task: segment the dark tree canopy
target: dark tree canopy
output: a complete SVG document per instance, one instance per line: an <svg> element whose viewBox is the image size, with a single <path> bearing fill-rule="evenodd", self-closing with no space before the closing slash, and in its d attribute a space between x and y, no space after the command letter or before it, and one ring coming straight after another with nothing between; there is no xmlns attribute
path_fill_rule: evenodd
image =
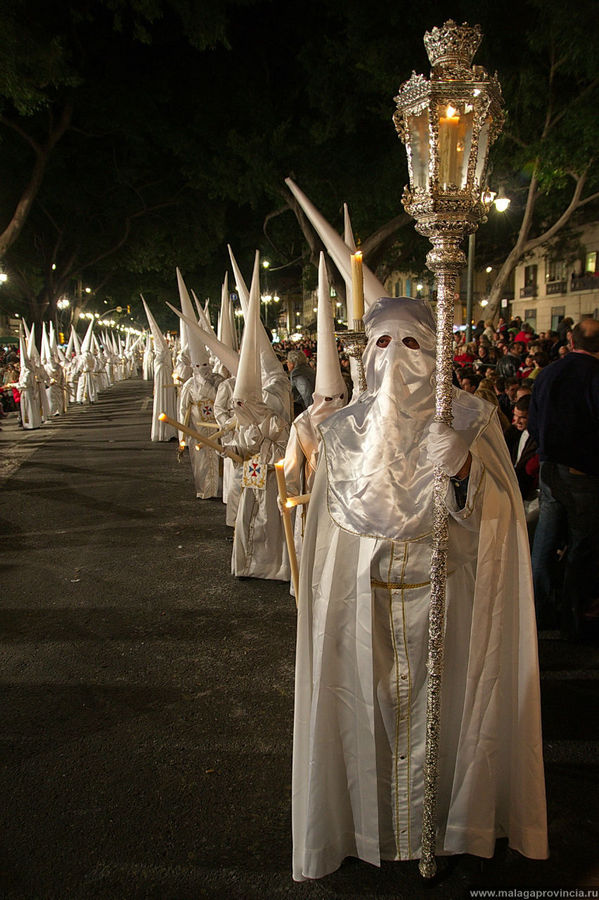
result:
<svg viewBox="0 0 599 900"><path fill-rule="evenodd" d="M0 161L0 232L9 227L28 189L27 199L2 251L10 280L3 296L25 303L28 316L51 316L60 295L84 281L117 303L136 302L141 290L165 323L170 320L159 301L176 296L174 268L178 264L199 295L216 297L228 260L225 242L231 242L246 273L255 247L267 252L289 285L299 285L318 243L307 246L283 181L290 174L340 230L344 200L371 265L423 267L427 245L402 218L401 195L407 177L404 153L391 124L394 94L413 69L429 74L422 33L448 18L480 24L485 36L476 61L500 73L508 114L505 133L492 152L492 186L503 186L513 199L508 216L491 218L479 233L479 247L500 264L542 234L571 206L572 192L583 179L579 202L598 190L595 151L599 141L596 6L588 0L577 3L576 16L556 0L530 0L509 6L489 2L390 4L385 0L371 0L367 8L356 0L234 0L87 0L80 2L0 0ZM591 202L573 208L570 223L594 210Z"/></svg>

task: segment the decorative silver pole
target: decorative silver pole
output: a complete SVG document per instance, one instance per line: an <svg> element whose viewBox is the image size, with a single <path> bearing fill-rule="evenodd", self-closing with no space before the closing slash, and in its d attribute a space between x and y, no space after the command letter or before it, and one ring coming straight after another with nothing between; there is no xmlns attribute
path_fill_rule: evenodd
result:
<svg viewBox="0 0 599 900"><path fill-rule="evenodd" d="M482 67L472 67L472 60L482 38L479 26L458 25L449 19L443 26L425 34L424 41L432 68L430 80L415 74L400 88L394 120L396 130L406 146L410 183L405 189L402 201L407 212L415 217L417 231L429 238L433 246L427 257L427 266L435 274L437 282L437 356L436 360L435 421L452 425L452 351L454 308L457 280L467 261L460 245L465 235L473 233L485 217L493 197L485 188L488 149L502 127L501 90L497 78L488 75ZM445 502L448 478L437 466L434 475L433 546L431 561L431 597L429 617L428 673L423 818L420 872L426 879L436 874L435 849L441 690L443 667L448 530Z"/></svg>

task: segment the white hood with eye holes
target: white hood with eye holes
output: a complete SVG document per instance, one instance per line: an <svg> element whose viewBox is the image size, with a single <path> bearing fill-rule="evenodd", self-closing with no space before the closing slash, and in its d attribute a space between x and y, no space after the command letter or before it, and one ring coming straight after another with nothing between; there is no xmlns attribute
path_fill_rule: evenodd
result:
<svg viewBox="0 0 599 900"><path fill-rule="evenodd" d="M430 307L423 301L407 298L380 298L364 316L368 343L363 357L368 389L359 399L320 425L327 470L329 511L336 524L345 530L362 535L401 541L418 539L432 531L432 500L434 468L427 458L427 432L434 416L435 324ZM454 426L469 445L488 422L493 408L476 397L454 401ZM392 338L387 347L378 347L377 342L384 334ZM404 338L416 338L420 349L407 347Z"/></svg>

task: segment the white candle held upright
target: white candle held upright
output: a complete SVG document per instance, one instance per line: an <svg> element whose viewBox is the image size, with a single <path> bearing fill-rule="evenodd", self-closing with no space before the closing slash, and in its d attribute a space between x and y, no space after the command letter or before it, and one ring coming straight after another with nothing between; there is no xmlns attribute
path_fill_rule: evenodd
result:
<svg viewBox="0 0 599 900"><path fill-rule="evenodd" d="M362 254L360 250L351 255L352 290L353 300L353 331L363 331L364 299L363 267L362 262Z"/></svg>

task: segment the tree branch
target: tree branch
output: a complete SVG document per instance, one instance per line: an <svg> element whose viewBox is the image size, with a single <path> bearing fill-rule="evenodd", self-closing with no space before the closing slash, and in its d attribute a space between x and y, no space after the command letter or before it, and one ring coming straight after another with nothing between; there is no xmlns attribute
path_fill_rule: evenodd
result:
<svg viewBox="0 0 599 900"><path fill-rule="evenodd" d="M529 252L536 247L545 243L549 240L566 224L580 204L580 196L586 180L586 172L577 179L576 187L569 204L562 214L554 224L542 234L537 237L526 242L523 247L521 255Z"/></svg>
<svg viewBox="0 0 599 900"><path fill-rule="evenodd" d="M72 114L72 106L68 103L62 110L58 123L51 129L48 139L42 148L38 145L18 126L14 123L6 122L12 127L32 145L35 151L36 157L29 182L23 191L10 221L0 236L0 257L4 256L8 248L15 242L22 230L42 183L49 156L57 142L68 128Z"/></svg>

